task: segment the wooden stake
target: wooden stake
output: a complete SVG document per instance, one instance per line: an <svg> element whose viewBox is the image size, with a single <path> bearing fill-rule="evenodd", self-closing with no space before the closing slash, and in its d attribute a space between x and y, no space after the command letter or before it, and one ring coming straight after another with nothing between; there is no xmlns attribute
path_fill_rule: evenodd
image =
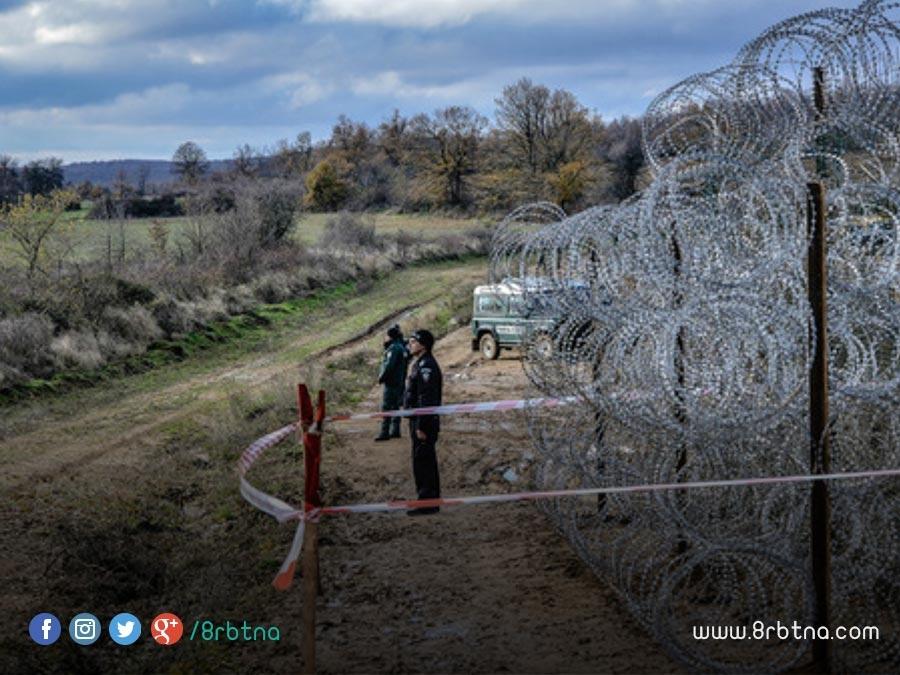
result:
<svg viewBox="0 0 900 675"><path fill-rule="evenodd" d="M321 455L321 429L325 414L325 392L320 390L318 394L318 403L314 411L308 390L304 384L299 384L297 395L300 425L303 432L303 439L305 470L304 501L304 511L308 514L313 510L321 506L321 499L319 495L319 471ZM305 525L302 560L301 565L303 580L303 673L312 674L316 672L315 650L316 628L316 603L319 588L317 522L308 520Z"/></svg>
<svg viewBox="0 0 900 675"><path fill-rule="evenodd" d="M813 363L810 373L810 458L811 474L830 474L830 439L828 430L829 410L828 382L827 294L827 280L825 230L825 192L821 183L809 183L809 195L810 247L808 261L808 290L814 325ZM817 629L821 626L829 626L831 586L831 546L830 537L831 515L828 481L814 481L811 490L811 553L813 582L815 593L814 623ZM813 655L818 673L831 673L831 649L829 640L815 640L813 644Z"/></svg>
<svg viewBox="0 0 900 675"><path fill-rule="evenodd" d="M316 648L315 644L316 636L316 613L318 566L317 528L318 524L314 522L307 522L305 528L302 559L303 593L303 673L307 675L313 675L316 671Z"/></svg>
<svg viewBox="0 0 900 675"><path fill-rule="evenodd" d="M808 184L807 220L809 240L808 265L808 297L813 315L814 335L812 367L810 373L810 467L813 474L830 474L829 386L827 303L827 277L826 202L824 185L820 181ZM814 481L811 490L811 554L813 585L815 594L814 617L815 628L829 627L831 591L831 513L828 481ZM818 67L813 69L813 86L814 102L818 120L824 120L826 115L825 84L824 68ZM813 645L813 658L818 673L830 673L832 669L832 648L829 640L814 640ZM821 157L817 157L817 170L820 179L824 177L825 167Z"/></svg>

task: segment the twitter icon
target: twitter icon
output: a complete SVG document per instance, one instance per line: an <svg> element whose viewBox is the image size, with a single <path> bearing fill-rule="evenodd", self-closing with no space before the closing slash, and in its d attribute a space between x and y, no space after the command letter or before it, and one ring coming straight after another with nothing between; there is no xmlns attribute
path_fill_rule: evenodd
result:
<svg viewBox="0 0 900 675"><path fill-rule="evenodd" d="M139 619L132 614L126 612L115 615L109 623L109 634L113 641L120 645L130 645L137 641L141 633L141 623Z"/></svg>

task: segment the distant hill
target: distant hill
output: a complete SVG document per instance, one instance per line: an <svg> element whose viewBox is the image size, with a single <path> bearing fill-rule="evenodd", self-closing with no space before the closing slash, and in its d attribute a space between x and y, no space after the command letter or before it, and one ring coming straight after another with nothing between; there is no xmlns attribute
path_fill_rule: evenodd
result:
<svg viewBox="0 0 900 675"><path fill-rule="evenodd" d="M172 172L172 163L164 160L149 160L125 159L103 161L79 162L63 165L64 183L76 185L85 181L89 181L95 185L106 187L110 187L114 182L118 173L124 170L131 185L136 186L142 165L150 168L146 183L159 185L173 182L177 178ZM210 165L210 171L220 171L227 170L231 164L231 160L211 160Z"/></svg>

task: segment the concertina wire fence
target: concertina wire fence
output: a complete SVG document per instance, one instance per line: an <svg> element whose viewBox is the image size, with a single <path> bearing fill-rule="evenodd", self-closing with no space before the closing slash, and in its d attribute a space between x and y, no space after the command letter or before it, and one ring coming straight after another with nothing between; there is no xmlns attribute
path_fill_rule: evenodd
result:
<svg viewBox="0 0 900 675"><path fill-rule="evenodd" d="M577 396L575 406L527 411L530 433L539 452L538 488L556 489L809 473L809 391L811 311L807 297L807 183L820 179L826 187L830 395L833 471L900 467L900 57L900 3L867 1L854 10L829 9L803 14L773 26L741 49L732 64L690 77L656 97L643 117L643 147L653 179L643 192L617 206L598 206L569 217L551 203L530 204L511 213L494 234L491 278L517 277L531 311L563 317L553 331L532 337L523 360L530 383L546 397ZM811 646L806 639L727 641L693 639L694 625L812 624L813 598L810 553L810 488L802 483L657 493L549 501L546 510L592 569L611 583L633 614L670 653L692 668L721 671L783 671L804 662ZM846 671L900 668L900 485L894 479L837 481L832 484L832 626L879 626L880 640L834 643L835 667ZM814 107L813 68L823 68L827 105L824 116Z"/></svg>

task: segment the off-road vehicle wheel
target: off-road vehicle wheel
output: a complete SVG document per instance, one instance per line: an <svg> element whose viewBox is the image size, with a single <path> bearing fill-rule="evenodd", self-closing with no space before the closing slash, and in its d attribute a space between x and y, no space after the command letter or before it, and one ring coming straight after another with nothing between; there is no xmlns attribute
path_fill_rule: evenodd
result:
<svg viewBox="0 0 900 675"><path fill-rule="evenodd" d="M500 348L494 336L490 333L486 333L480 338L479 345L480 351L483 357L490 360L498 359Z"/></svg>

